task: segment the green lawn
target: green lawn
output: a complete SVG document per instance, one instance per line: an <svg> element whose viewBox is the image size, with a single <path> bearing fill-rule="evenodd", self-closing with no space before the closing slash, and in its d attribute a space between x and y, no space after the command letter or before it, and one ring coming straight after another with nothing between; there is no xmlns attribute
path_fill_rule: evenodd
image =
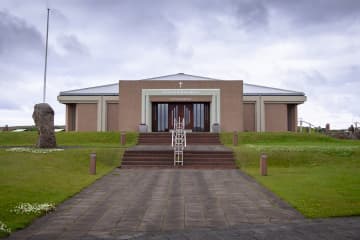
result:
<svg viewBox="0 0 360 240"><path fill-rule="evenodd" d="M44 203L51 202L57 204L72 196L88 185L93 182L119 165L125 148L120 145L120 133L56 133L58 145L65 147L65 151L46 153L10 152L3 146L32 146L36 142L37 132L26 132L20 133L0 132L0 152L0 222L4 223L13 231L24 227L41 214L17 214L10 211L20 203L24 202L33 203ZM97 152L97 175L89 175L89 155L93 152ZM137 134L133 133L127 133L127 146L135 144L137 140ZM0 230L0 236L6 236L5 232Z"/></svg>
<svg viewBox="0 0 360 240"><path fill-rule="evenodd" d="M56 134L56 138L58 146L75 146L108 147L120 147L120 133L118 132L60 132ZM37 140L38 134L36 131L31 131L27 132L0 132L0 146L30 146L35 145ZM126 135L127 142L126 146L130 146L136 144L138 134L129 132Z"/></svg>
<svg viewBox="0 0 360 240"><path fill-rule="evenodd" d="M280 133L240 133L238 146L233 147L237 157L237 165L243 170L297 209L307 217L314 218L342 216L360 215L360 141L340 140L331 138L318 134ZM268 176L264 177L259 175L259 158L261 153L266 153L268 156ZM232 140L232 134L222 134L221 138L224 143L231 146Z"/></svg>

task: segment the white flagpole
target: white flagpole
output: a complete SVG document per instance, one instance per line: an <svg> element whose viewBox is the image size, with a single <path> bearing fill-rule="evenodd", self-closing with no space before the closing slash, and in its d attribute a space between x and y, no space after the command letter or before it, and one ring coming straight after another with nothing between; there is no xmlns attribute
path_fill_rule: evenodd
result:
<svg viewBox="0 0 360 240"><path fill-rule="evenodd" d="M47 23L46 40L45 57L45 62L44 75L43 92L43 103L45 103L46 99L46 83L47 67L47 63L48 47L48 40L49 24L49 16L50 10L48 7L47 12Z"/></svg>

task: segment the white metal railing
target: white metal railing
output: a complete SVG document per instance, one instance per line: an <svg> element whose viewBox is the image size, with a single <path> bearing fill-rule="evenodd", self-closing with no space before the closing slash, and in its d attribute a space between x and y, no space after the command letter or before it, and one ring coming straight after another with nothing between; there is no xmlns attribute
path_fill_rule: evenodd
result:
<svg viewBox="0 0 360 240"><path fill-rule="evenodd" d="M304 127L308 133L309 131L309 133L313 131L319 130L323 129L319 126L316 126L313 124L309 122L305 121L301 119L299 119L298 122L299 131L302 132L303 132ZM360 122L356 121L354 121L351 125L352 127L354 132L358 132L360 128ZM350 128L345 128L347 129L343 129L343 131L348 132ZM331 125L326 124L325 131L327 131L326 129ZM341 131L340 129L336 131Z"/></svg>
<svg viewBox="0 0 360 240"><path fill-rule="evenodd" d="M305 121L301 119L299 121L300 128L300 132L303 132L303 124L307 125L308 129L308 130L310 133L312 128L316 128L316 126L309 122Z"/></svg>
<svg viewBox="0 0 360 240"><path fill-rule="evenodd" d="M172 132L172 139L171 146L173 147L174 151L174 166L180 163L183 167L183 155L184 149L186 146L186 138L185 125L185 121L184 119L180 120L180 116L178 120L174 119L173 125L174 123L174 128Z"/></svg>
<svg viewBox="0 0 360 240"><path fill-rule="evenodd" d="M357 131L360 126L360 122L354 122L355 131Z"/></svg>

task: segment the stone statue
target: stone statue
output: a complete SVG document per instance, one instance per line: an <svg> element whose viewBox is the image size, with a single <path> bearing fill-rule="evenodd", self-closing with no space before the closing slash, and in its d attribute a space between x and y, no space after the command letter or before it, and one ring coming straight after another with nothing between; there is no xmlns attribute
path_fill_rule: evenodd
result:
<svg viewBox="0 0 360 240"><path fill-rule="evenodd" d="M32 117L38 130L39 136L38 142L37 143L37 147L42 148L55 148L56 146L56 140L54 130L54 111L49 104L45 103L39 103L41 104L36 104L34 107L34 111Z"/></svg>

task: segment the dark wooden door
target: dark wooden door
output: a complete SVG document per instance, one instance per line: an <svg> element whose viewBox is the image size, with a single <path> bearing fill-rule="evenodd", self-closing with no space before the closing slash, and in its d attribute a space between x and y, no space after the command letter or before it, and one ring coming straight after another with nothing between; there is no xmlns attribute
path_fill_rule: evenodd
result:
<svg viewBox="0 0 360 240"><path fill-rule="evenodd" d="M174 128L174 119L179 120L179 116L180 120L185 119L185 129L191 130L195 132L206 132L210 131L210 103L153 103L152 108L152 132L167 132Z"/></svg>
<svg viewBox="0 0 360 240"><path fill-rule="evenodd" d="M179 120L180 117L180 120L185 120L185 129L192 129L193 127L193 113L192 108L193 110L193 104L191 103L173 103L169 104L169 122L168 124L170 129L174 129L174 119Z"/></svg>

